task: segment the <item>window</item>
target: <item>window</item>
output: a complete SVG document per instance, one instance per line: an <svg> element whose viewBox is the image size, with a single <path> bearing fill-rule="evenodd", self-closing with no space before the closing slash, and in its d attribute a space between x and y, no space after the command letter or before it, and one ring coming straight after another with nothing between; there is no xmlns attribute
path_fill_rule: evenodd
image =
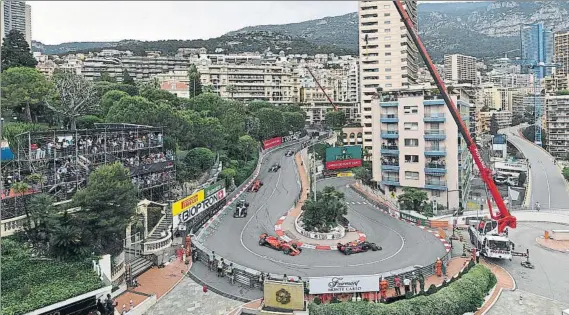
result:
<svg viewBox="0 0 569 315"><path fill-rule="evenodd" d="M416 122L408 122L404 123L404 130L411 131L417 131L418 129L418 123Z"/></svg>
<svg viewBox="0 0 569 315"><path fill-rule="evenodd" d="M391 72L391 68L385 68L385 72Z"/></svg>
<svg viewBox="0 0 569 315"><path fill-rule="evenodd" d="M391 40L391 36L387 36L383 39L387 40Z"/></svg>
<svg viewBox="0 0 569 315"><path fill-rule="evenodd" d="M440 191L438 190L433 190L431 193L433 197L440 197Z"/></svg>
<svg viewBox="0 0 569 315"><path fill-rule="evenodd" d="M384 17L386 17L390 16L390 13L384 13Z"/></svg>
<svg viewBox="0 0 569 315"><path fill-rule="evenodd" d="M391 56L391 52L387 52L386 51L385 56Z"/></svg>
<svg viewBox="0 0 569 315"><path fill-rule="evenodd" d="M419 173L417 172L406 171L405 174L405 179L412 180L419 180Z"/></svg>
<svg viewBox="0 0 569 315"><path fill-rule="evenodd" d="M387 80L392 79L392 76L385 76L386 81Z"/></svg>
<svg viewBox="0 0 569 315"><path fill-rule="evenodd" d="M392 22L388 20L387 20L383 22L385 23L383 24L389 24Z"/></svg>
<svg viewBox="0 0 569 315"><path fill-rule="evenodd" d="M385 48L391 48L391 44L387 44L386 43Z"/></svg>
<svg viewBox="0 0 569 315"><path fill-rule="evenodd" d="M389 87L387 88L392 87L392 84L391 83L387 83L386 85L385 83L385 87Z"/></svg>
<svg viewBox="0 0 569 315"><path fill-rule="evenodd" d="M417 155L405 155L405 163L418 163L419 161L419 156Z"/></svg>
<svg viewBox="0 0 569 315"><path fill-rule="evenodd" d="M419 143L419 140L417 139L405 139L404 142L406 147L418 147Z"/></svg>
<svg viewBox="0 0 569 315"><path fill-rule="evenodd" d="M416 105L412 105L408 106L404 106L404 113L407 114L417 114L418 112L418 106Z"/></svg>
<svg viewBox="0 0 569 315"><path fill-rule="evenodd" d="M391 32L391 29L384 29L384 32L387 33Z"/></svg>

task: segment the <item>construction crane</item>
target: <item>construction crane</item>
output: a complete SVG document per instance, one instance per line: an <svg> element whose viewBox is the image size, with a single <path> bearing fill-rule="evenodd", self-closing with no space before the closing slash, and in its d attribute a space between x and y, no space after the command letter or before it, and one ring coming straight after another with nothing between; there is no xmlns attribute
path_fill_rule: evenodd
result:
<svg viewBox="0 0 569 315"><path fill-rule="evenodd" d="M334 111L338 111L338 106L334 104L334 103L325 90L321 85L313 73L308 65L306 65L306 67L309 73L312 77L320 89L326 97L329 103L333 106L334 110Z"/></svg>
<svg viewBox="0 0 569 315"><path fill-rule="evenodd" d="M519 49L514 49L503 52L504 54L504 58L507 59L508 59L508 58L507 54L511 52L518 51L522 50L518 48Z"/></svg>
<svg viewBox="0 0 569 315"><path fill-rule="evenodd" d="M458 127L460 133L464 139L480 173L481 177L495 202L500 213L496 214L492 211L491 199L487 198L491 218L497 222L497 230L499 234L503 234L506 228L516 228L517 222L516 217L512 216L508 210L496 185L493 180L491 170L484 165L475 143L470 135L469 130L462 119L456 106L451 98L443 81L437 71L426 49L418 35L413 23L406 11L401 0L394 0L393 2L404 23L407 30L413 41L416 45L445 102L448 109Z"/></svg>

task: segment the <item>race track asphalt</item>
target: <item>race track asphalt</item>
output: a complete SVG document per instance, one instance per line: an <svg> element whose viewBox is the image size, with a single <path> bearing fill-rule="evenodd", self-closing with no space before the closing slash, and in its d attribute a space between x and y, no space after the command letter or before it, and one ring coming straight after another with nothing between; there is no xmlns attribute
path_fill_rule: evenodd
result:
<svg viewBox="0 0 569 315"><path fill-rule="evenodd" d="M258 246L259 235L264 232L275 236L274 227L277 220L293 207L301 186L295 168L294 157L284 157L288 147L269 154L263 163L259 177L265 183L259 192L242 195L250 204L247 218L233 218L231 213L221 221L218 230L205 240L205 246L214 251L219 256L244 266L265 272L295 276L308 277L336 275L360 275L375 274L413 266L424 266L432 263L439 257L445 254L444 246L434 235L387 215L371 206L360 196L347 186L354 179L340 178L325 179L317 182L318 189L328 186L333 186L345 193L348 210L347 218L353 226L366 234L368 241L374 242L383 247L381 251L356 254L346 256L337 251L327 251L304 249L300 255L292 257L267 247ZM278 162L282 165L277 173L268 172L269 167Z"/></svg>

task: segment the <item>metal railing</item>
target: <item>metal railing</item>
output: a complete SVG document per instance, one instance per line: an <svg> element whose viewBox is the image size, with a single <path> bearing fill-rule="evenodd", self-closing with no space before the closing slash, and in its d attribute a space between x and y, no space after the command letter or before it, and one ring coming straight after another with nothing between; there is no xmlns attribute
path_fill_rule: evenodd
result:
<svg viewBox="0 0 569 315"><path fill-rule="evenodd" d="M445 113L425 113L424 116L424 118L443 118L445 117Z"/></svg>
<svg viewBox="0 0 569 315"><path fill-rule="evenodd" d="M390 162L388 161L382 161L381 164L383 166L400 166L400 163L397 161Z"/></svg>
<svg viewBox="0 0 569 315"><path fill-rule="evenodd" d="M445 164L435 163L426 163L425 166L426 168L441 169L446 169L446 165Z"/></svg>
<svg viewBox="0 0 569 315"><path fill-rule="evenodd" d="M388 150L399 150L398 146L396 145L383 145L382 144L381 149Z"/></svg>
<svg viewBox="0 0 569 315"><path fill-rule="evenodd" d="M441 186L446 186L446 181L436 180L426 180L425 183L426 185Z"/></svg>
<svg viewBox="0 0 569 315"><path fill-rule="evenodd" d="M445 130L425 130L425 135L445 135Z"/></svg>
<svg viewBox="0 0 569 315"><path fill-rule="evenodd" d="M394 135L398 134L398 131L396 130L381 130L380 133L383 134L394 134Z"/></svg>
<svg viewBox="0 0 569 315"><path fill-rule="evenodd" d="M428 146L430 147L425 147L425 151L438 151L445 152L446 150L446 148L445 147L437 146Z"/></svg>
<svg viewBox="0 0 569 315"><path fill-rule="evenodd" d="M398 115L396 114L382 114L381 113L380 118L387 118L389 119L394 118L398 118Z"/></svg>

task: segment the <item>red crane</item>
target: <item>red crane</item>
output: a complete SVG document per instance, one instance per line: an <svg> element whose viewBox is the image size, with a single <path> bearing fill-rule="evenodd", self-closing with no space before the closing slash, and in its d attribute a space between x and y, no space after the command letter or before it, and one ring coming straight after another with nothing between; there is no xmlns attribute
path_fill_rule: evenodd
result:
<svg viewBox="0 0 569 315"><path fill-rule="evenodd" d="M312 77L318 86L322 91L326 97L329 103L333 106L334 110L334 111L338 111L338 106L334 104L332 100L321 85L313 73L308 65L306 67L309 73Z"/></svg>
<svg viewBox="0 0 569 315"><path fill-rule="evenodd" d="M401 0L394 0L393 2L402 19L409 34L416 45L430 73L434 79L439 90L454 120L458 127L460 133L466 141L469 150L484 182L499 210L499 214L493 214L491 201L488 197L488 202L491 218L498 222L498 233L503 233L506 227L512 228L516 228L517 222L516 217L511 215L506 206L496 185L493 180L491 170L484 165L475 143L471 137L467 127L462 119L456 106L451 98L443 81L437 71L426 49L418 35L415 29L412 21L406 11Z"/></svg>

